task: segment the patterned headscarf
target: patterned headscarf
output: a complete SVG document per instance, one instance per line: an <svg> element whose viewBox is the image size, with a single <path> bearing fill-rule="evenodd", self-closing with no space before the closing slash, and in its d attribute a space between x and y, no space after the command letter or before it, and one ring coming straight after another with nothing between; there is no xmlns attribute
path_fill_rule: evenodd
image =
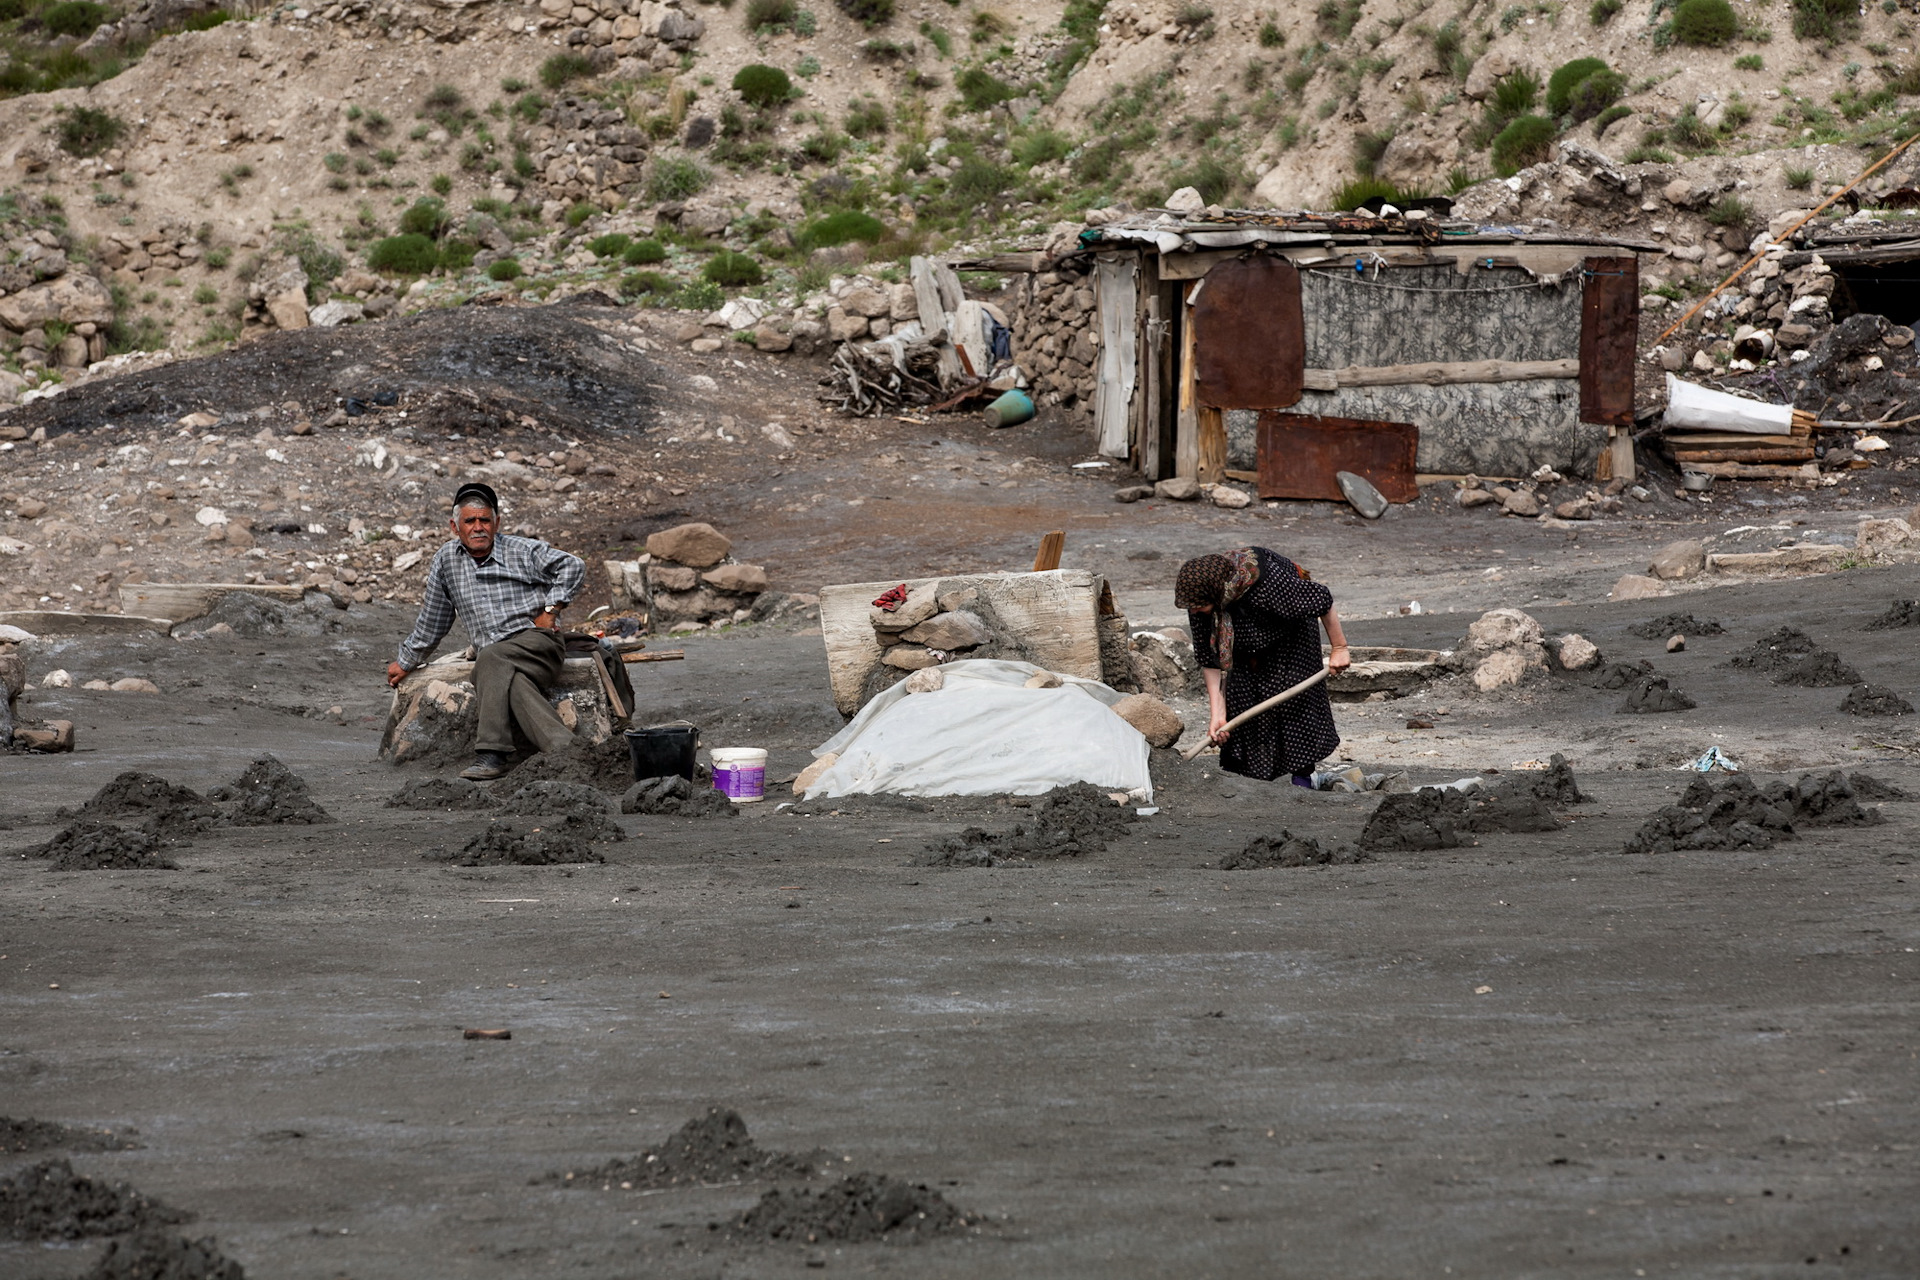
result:
<svg viewBox="0 0 1920 1280"><path fill-rule="evenodd" d="M1188 561L1181 566L1176 579L1175 604L1178 608L1211 607L1214 621L1216 648L1223 671L1232 669L1233 623L1228 608L1258 581L1260 570L1258 558L1252 547L1229 552L1205 555Z"/></svg>

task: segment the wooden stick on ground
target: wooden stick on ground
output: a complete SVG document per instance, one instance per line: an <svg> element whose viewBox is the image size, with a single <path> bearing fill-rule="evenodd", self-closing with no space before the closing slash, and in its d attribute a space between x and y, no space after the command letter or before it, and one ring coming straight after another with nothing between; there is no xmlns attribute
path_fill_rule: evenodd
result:
<svg viewBox="0 0 1920 1280"><path fill-rule="evenodd" d="M640 663L674 661L683 660L685 656L684 650L670 650L654 652L631 652L620 655L623 663L631 664Z"/></svg>
<svg viewBox="0 0 1920 1280"><path fill-rule="evenodd" d="M1277 695L1260 703L1230 720L1223 728L1223 732L1229 731L1249 720L1289 700L1327 678L1330 673L1330 667L1324 665L1320 671ZM1213 744L1210 737L1206 737L1190 749L1182 753L1183 759L1190 761L1197 757L1206 747Z"/></svg>

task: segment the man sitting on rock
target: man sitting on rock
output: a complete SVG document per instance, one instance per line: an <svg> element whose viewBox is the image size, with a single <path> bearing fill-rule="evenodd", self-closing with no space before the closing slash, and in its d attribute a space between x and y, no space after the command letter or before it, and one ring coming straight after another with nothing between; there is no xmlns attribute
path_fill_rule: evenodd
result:
<svg viewBox="0 0 1920 1280"><path fill-rule="evenodd" d="M556 628L558 616L584 585L584 561L539 540L500 533L497 495L487 484L467 483L456 491L450 527L455 539L442 546L430 563L419 618L387 670L389 686L397 686L407 673L420 666L459 616L477 650L473 677L478 703L475 762L459 776L476 782L498 778L510 770L514 753L514 702L531 697L545 703L541 690L552 685L561 674L566 647Z"/></svg>

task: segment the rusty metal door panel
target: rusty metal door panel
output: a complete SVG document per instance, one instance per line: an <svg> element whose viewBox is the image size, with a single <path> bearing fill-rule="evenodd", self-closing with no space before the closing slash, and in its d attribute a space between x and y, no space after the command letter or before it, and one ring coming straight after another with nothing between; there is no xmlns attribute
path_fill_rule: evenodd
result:
<svg viewBox="0 0 1920 1280"><path fill-rule="evenodd" d="M1203 279L1191 310L1195 329L1195 386L1197 402L1219 408L1269 409L1290 406L1300 399L1305 366L1305 345L1299 272L1288 259L1261 255L1217 263Z"/></svg>
<svg viewBox="0 0 1920 1280"><path fill-rule="evenodd" d="M1392 503L1410 503L1420 496L1414 472L1420 431L1412 424L1267 411L1258 418L1257 451L1258 488L1262 498L1345 501L1335 476L1338 471L1348 471L1367 479Z"/></svg>
<svg viewBox="0 0 1920 1280"><path fill-rule="evenodd" d="M1634 421L1634 360L1638 326L1639 291L1637 258L1632 256L1588 257L1584 263L1579 360L1580 420L1590 423L1627 427Z"/></svg>

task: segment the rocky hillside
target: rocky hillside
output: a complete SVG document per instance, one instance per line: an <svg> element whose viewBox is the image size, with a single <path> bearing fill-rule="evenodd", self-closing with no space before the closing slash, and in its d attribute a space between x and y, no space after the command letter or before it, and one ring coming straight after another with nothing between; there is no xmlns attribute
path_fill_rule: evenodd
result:
<svg viewBox="0 0 1920 1280"><path fill-rule="evenodd" d="M0 402L73 381L104 358L141 350L210 351L272 328L357 322L491 292L549 299L588 287L692 313L683 340L805 352L836 338L884 332L902 313L843 304L900 282L912 253L1046 241L1092 208L1155 205L1181 185L1214 202L1327 207L1370 193L1460 192L1476 217L1545 218L1660 239L1682 252L1649 274L1653 296L1686 299L1783 210L1805 207L1920 125L1913 0L1856 8L1848 1L1607 0L1501 5L1340 0L1271 4L1093 0L996 6L976 0L479 0L349 0L316 8L212 9L202 0L0 0L0 364ZM1867 204L1911 180L1919 150L1864 189ZM1078 367L1048 395L1072 402Z"/></svg>

